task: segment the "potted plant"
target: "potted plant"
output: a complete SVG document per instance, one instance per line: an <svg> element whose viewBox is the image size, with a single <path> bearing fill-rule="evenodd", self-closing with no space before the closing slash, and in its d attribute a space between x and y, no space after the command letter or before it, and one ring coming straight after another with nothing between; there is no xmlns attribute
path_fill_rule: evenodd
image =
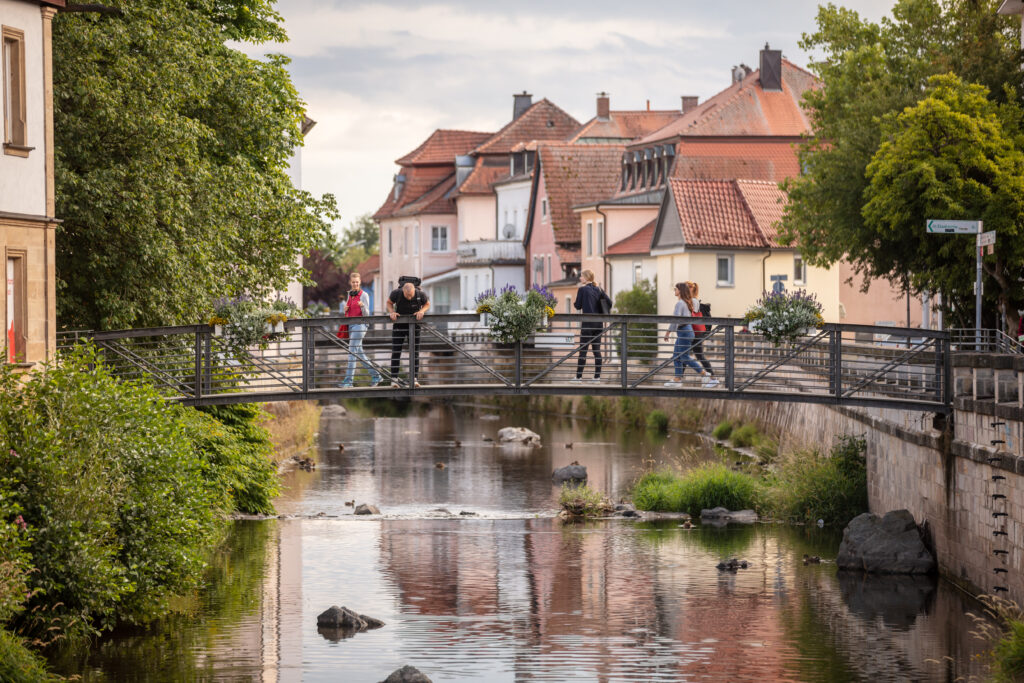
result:
<svg viewBox="0 0 1024 683"><path fill-rule="evenodd" d="M822 307L814 295L802 290L791 292L767 292L746 312L744 319L749 330L760 334L776 346L785 341L793 341L799 336L812 333L823 326Z"/></svg>
<svg viewBox="0 0 1024 683"><path fill-rule="evenodd" d="M526 305L540 309L542 313L540 323L537 329L540 331L547 330L549 321L555 314L555 306L557 301L553 294L545 287L534 284L526 295Z"/></svg>
<svg viewBox="0 0 1024 683"><path fill-rule="evenodd" d="M513 285L506 285L499 294L489 289L476 297L476 312L482 314L487 314L486 322L491 338L506 345L527 340L554 312L552 296L536 287L522 296Z"/></svg>
<svg viewBox="0 0 1024 683"><path fill-rule="evenodd" d="M288 315L295 312L297 308L289 299L280 297L272 302L266 310L266 316L267 330L268 334L283 334L285 331L284 324L288 319Z"/></svg>

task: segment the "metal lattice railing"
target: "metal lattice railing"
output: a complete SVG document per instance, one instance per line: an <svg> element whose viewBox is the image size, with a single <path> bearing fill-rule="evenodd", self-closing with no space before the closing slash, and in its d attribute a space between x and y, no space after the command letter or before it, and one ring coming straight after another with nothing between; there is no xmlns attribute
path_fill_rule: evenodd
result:
<svg viewBox="0 0 1024 683"><path fill-rule="evenodd" d="M951 343L953 351L964 351L986 353L1001 353L1020 354L1024 353L1024 346L1020 342L1001 330L988 328L977 329L973 328L952 328L950 332Z"/></svg>
<svg viewBox="0 0 1024 683"><path fill-rule="evenodd" d="M707 333L695 338L688 365L677 352L675 327L682 319L670 316L609 315L605 316L557 315L525 342L503 345L492 340L481 315L453 314L400 319L397 326L385 317L288 320L285 334L268 338L265 347L235 352L207 325L71 334L60 339L62 349L86 339L95 344L112 374L125 379L148 378L174 399L191 404L205 404L359 396L513 394L670 395L899 407L944 412L949 406L950 334L928 330L828 324L811 334L777 346L746 330L742 320L719 318L691 319L707 326ZM361 359L349 340L336 337L339 324L368 324ZM718 385L703 381L696 367L709 368ZM408 349L414 344L420 347L415 365ZM595 348L601 355L600 374L596 373ZM369 386L375 374L382 378L382 386ZM402 326L408 327L408 340L401 336ZM406 342L396 355L392 346Z"/></svg>

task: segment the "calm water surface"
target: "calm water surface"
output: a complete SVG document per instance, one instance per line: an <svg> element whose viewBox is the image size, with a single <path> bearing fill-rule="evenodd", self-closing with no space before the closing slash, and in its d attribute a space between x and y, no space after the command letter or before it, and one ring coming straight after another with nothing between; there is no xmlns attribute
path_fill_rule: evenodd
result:
<svg viewBox="0 0 1024 683"><path fill-rule="evenodd" d="M553 469L575 460L587 466L591 485L620 496L643 468L661 464L687 465L718 457L695 437L679 435L661 439L611 426L519 415L486 420L465 407L434 407L399 417L350 416L323 420L318 470L288 474L278 521L237 522L227 545L215 560L209 591L196 599L192 616L175 618L144 632L116 634L87 652L67 653L58 665L88 681L256 680L265 681L379 681L404 664L413 664L436 681L939 681L979 672L965 611L977 607L946 583L902 578L866 580L838 575L833 564L803 566L803 553L833 558L840 538L834 533L769 525L685 530L676 522L602 521L566 526L553 517L558 491L549 480ZM316 614L337 603L384 620L386 627L347 638L316 627ZM501 446L486 440L504 425L527 426L543 435L540 449ZM729 555L747 559L752 568L732 574L718 572L716 562ZM383 517L356 518L346 500L379 505Z"/></svg>

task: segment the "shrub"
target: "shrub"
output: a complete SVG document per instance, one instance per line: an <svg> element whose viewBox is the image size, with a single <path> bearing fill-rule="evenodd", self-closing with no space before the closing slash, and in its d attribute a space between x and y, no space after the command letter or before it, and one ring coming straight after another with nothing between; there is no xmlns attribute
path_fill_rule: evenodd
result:
<svg viewBox="0 0 1024 683"><path fill-rule="evenodd" d="M669 417L662 411L656 409L647 415L646 423L648 429L663 434L668 432Z"/></svg>
<svg viewBox="0 0 1024 683"><path fill-rule="evenodd" d="M573 515L580 516L602 516L612 510L613 506L604 494L585 485L575 485L566 482L562 486L559 498L559 504L566 511Z"/></svg>
<svg viewBox="0 0 1024 683"><path fill-rule="evenodd" d="M738 448L746 448L753 445L758 436L758 431L756 426L752 424L745 424L732 430L730 435L730 439L733 445Z"/></svg>
<svg viewBox="0 0 1024 683"><path fill-rule="evenodd" d="M212 466L211 473L218 487L230 493L234 510L252 514L274 514L272 500L280 493L276 467L271 458L274 452L274 445L267 430L260 424L268 415L255 404L233 404L235 405L205 407L193 415L188 415L193 439L199 450Z"/></svg>
<svg viewBox="0 0 1024 683"><path fill-rule="evenodd" d="M778 456L778 441L766 436L762 435L756 439L754 447L755 452L764 464L768 464L773 463Z"/></svg>
<svg viewBox="0 0 1024 683"><path fill-rule="evenodd" d="M639 509L672 512L686 512L696 517L702 510L721 506L731 510L746 509L756 509L760 507L761 487L756 478L747 474L733 471L721 464L710 464L693 469L681 477L665 471L654 472L645 475L635 484L632 495L634 503Z"/></svg>
<svg viewBox="0 0 1024 683"><path fill-rule="evenodd" d="M631 289L620 292L616 297L614 307L616 312L622 314L657 314L657 295L651 283L645 279L639 282ZM630 323L627 329L627 338L626 342L629 357L646 363L657 354L657 324L649 323ZM621 342L617 340L615 345L621 348Z"/></svg>
<svg viewBox="0 0 1024 683"><path fill-rule="evenodd" d="M120 621L145 622L165 612L170 597L197 586L207 553L219 537L231 500L219 485L213 468L192 441L194 409L165 402L153 387L140 383L123 383L110 376L93 349L82 347L25 377L15 375L6 367L0 368L0 470L13 481L11 503L20 507L29 537L28 549L34 569L28 576L29 589L37 591L27 606L44 608L22 618L28 633L36 633L56 623L74 635L98 633Z"/></svg>
<svg viewBox="0 0 1024 683"><path fill-rule="evenodd" d="M1015 620L1007 623L1003 638L997 642L993 652L993 660L992 671L994 680L1010 682L1024 680L1024 621Z"/></svg>
<svg viewBox="0 0 1024 683"><path fill-rule="evenodd" d="M863 438L842 436L827 456L811 450L790 454L780 459L778 470L772 477L769 504L772 513L781 518L794 521L813 522L819 519L830 525L844 526L855 517L868 509L865 453L866 444Z"/></svg>
<svg viewBox="0 0 1024 683"><path fill-rule="evenodd" d="M21 639L5 630L0 629L0 681L7 683L37 683L64 680L48 673L44 661L37 655L27 648Z"/></svg>
<svg viewBox="0 0 1024 683"><path fill-rule="evenodd" d="M994 595L979 595L978 600L984 607L981 614L967 613L974 626L973 636L986 643L996 643L990 653L991 659L990 664L991 680L1000 683L1011 683L1024 680L1024 611L1013 601Z"/></svg>
<svg viewBox="0 0 1024 683"><path fill-rule="evenodd" d="M734 425L731 421L727 420L721 422L713 429L711 433L714 438L718 440L723 440L728 439L732 432Z"/></svg>

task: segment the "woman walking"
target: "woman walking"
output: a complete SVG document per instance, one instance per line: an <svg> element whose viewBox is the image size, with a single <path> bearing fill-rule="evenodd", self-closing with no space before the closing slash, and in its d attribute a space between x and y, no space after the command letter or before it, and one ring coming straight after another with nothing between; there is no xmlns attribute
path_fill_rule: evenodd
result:
<svg viewBox="0 0 1024 683"><path fill-rule="evenodd" d="M707 325L702 324L693 324L694 340L692 349L694 355L708 374L713 376L713 371L710 363L705 356L705 340L708 335ZM697 283L690 281L685 282L689 286L693 304L692 311L695 316L702 316L700 299L699 298L699 287Z"/></svg>
<svg viewBox="0 0 1024 683"><path fill-rule="evenodd" d="M694 340L694 332L690 323L679 323L674 325L676 329L676 339L674 347L673 358L675 377L663 385L667 387L680 388L685 367L689 366L702 377L702 387L709 388L719 385L718 381L705 371L701 365L690 357L689 352ZM675 294L678 300L675 306L674 315L681 317L692 317L694 306L693 299L689 286L684 282L675 284ZM671 324L664 336L668 342L672 328Z"/></svg>
<svg viewBox="0 0 1024 683"><path fill-rule="evenodd" d="M611 308L611 302L604 290L596 285L594 273L590 270L582 270L579 280L580 284L574 304L575 309L586 315L594 315L603 314ZM588 346L592 351L594 358L594 381L599 383L602 368L601 337L603 330L603 323L589 321L581 323L580 334L580 350L578 358L576 377L572 382L577 383L582 381Z"/></svg>

